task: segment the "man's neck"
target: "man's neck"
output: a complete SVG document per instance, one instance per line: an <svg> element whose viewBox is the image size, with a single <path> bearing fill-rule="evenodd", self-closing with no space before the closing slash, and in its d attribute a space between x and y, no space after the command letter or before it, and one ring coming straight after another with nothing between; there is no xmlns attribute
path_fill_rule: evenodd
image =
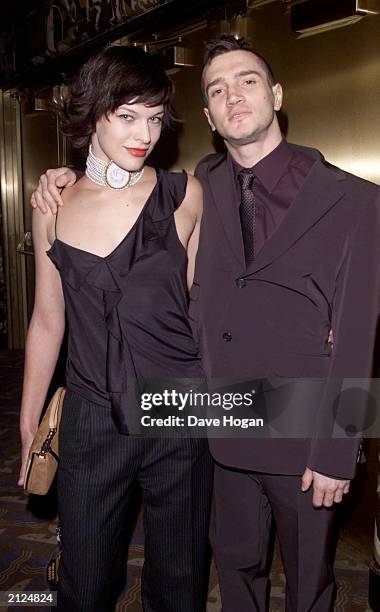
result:
<svg viewBox="0 0 380 612"><path fill-rule="evenodd" d="M272 152L280 143L282 139L282 135L280 131L273 137L261 142L259 141L239 146L234 145L225 141L226 146L230 154L235 161L244 168L251 168L261 160Z"/></svg>

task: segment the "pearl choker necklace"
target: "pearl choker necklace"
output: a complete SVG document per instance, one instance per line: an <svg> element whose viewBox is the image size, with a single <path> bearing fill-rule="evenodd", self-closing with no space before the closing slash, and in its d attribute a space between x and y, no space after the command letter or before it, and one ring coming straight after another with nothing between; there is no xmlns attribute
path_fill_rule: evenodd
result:
<svg viewBox="0 0 380 612"><path fill-rule="evenodd" d="M107 186L115 190L121 190L132 186L140 180L144 172L144 167L142 170L135 172L125 170L112 161L106 162L98 158L93 154L91 144L86 162L86 176L95 183L100 186Z"/></svg>

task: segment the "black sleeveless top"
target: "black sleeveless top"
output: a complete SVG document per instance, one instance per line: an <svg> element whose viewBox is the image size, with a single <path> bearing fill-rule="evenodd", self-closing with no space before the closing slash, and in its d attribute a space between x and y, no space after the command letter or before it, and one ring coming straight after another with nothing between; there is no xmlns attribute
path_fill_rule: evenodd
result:
<svg viewBox="0 0 380 612"><path fill-rule="evenodd" d="M119 430L127 433L128 408L127 399L128 381L142 381L147 378L201 378L203 374L198 353L187 316L187 284L186 280L187 254L177 234L173 213L183 200L186 192L187 173L175 173L158 170L156 184L133 227L115 249L105 258L69 245L56 238L48 254L60 272L63 288L68 326L68 358L66 370L67 387L96 403L112 407L112 414Z"/></svg>

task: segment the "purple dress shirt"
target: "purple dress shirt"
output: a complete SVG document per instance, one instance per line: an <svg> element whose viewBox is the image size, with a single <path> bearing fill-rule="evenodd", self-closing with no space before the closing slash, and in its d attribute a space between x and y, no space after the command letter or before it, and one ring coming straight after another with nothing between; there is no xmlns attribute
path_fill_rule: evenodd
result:
<svg viewBox="0 0 380 612"><path fill-rule="evenodd" d="M274 150L252 167L255 177L253 184L253 192L255 197L256 207L255 248L256 255L264 243L279 225L295 198L315 161L302 152L294 152L284 138ZM237 206L240 205L241 195L238 174L244 168L229 156L236 184Z"/></svg>

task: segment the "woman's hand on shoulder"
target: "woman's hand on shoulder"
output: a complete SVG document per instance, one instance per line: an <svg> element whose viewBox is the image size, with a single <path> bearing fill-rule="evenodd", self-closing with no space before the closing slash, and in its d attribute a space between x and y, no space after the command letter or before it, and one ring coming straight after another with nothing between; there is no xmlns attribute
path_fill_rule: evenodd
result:
<svg viewBox="0 0 380 612"><path fill-rule="evenodd" d="M40 176L38 184L31 196L30 204L34 208L38 208L42 213L46 213L49 209L53 214L57 214L58 206L63 206L63 201L61 196L61 192L63 188L74 185L77 179L75 172L71 168L62 167L55 169L49 169Z"/></svg>

